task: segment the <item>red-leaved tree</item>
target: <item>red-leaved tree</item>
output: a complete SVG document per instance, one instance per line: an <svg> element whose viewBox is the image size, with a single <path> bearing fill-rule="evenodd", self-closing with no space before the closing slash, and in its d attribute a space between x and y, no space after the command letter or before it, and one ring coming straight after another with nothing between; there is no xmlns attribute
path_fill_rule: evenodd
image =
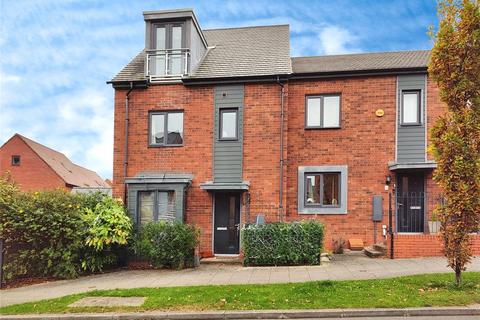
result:
<svg viewBox="0 0 480 320"><path fill-rule="evenodd" d="M480 6L478 0L440 0L439 5L440 24L436 35L428 72L438 85L442 101L447 105L448 111L438 119L431 131L431 146L437 165L434 177L443 190L446 202L437 209L438 216L441 223L441 231L444 241L444 250L449 265L455 272L457 285L461 285L461 274L472 255L471 242L471 234L479 230L480 212Z"/></svg>

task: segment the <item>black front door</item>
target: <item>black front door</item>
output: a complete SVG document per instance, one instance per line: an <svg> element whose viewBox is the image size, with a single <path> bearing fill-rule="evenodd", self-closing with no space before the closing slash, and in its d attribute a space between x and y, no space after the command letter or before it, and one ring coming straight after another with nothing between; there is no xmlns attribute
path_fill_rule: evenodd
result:
<svg viewBox="0 0 480 320"><path fill-rule="evenodd" d="M240 215L240 194L230 193L217 193L213 196L215 197L214 220L214 254L239 254Z"/></svg>
<svg viewBox="0 0 480 320"><path fill-rule="evenodd" d="M425 196L424 189L424 173L405 173L403 174L398 174L397 179L397 232L405 232L420 233L424 232L424 222L425 224L424 213Z"/></svg>

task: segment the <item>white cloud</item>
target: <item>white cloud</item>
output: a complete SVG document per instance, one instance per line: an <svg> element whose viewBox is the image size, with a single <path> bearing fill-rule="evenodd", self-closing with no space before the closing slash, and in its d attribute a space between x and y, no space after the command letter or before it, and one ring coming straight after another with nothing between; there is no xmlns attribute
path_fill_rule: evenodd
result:
<svg viewBox="0 0 480 320"><path fill-rule="evenodd" d="M320 41L320 47L319 49L321 53L329 55L332 54L341 54L355 52L360 51L355 46L359 38L353 35L346 29L336 26L327 26L321 30L318 36Z"/></svg>

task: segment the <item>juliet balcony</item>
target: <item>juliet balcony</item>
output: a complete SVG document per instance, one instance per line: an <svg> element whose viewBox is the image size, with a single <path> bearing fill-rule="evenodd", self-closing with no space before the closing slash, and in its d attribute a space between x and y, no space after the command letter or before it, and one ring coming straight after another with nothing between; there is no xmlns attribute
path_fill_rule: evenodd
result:
<svg viewBox="0 0 480 320"><path fill-rule="evenodd" d="M188 74L189 70L189 66L190 50L185 48L179 49L171 49L151 50L147 50L145 65L145 76L152 82L167 81L171 79L180 78L183 76Z"/></svg>

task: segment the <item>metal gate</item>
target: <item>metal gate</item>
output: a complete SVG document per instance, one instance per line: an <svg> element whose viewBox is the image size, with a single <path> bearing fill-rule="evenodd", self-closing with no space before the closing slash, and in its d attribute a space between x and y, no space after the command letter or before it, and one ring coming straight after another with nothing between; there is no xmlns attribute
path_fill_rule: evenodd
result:
<svg viewBox="0 0 480 320"><path fill-rule="evenodd" d="M397 193L396 199L397 217L396 222L397 228L397 232L402 233L423 233L425 230L425 193L421 192L422 193Z"/></svg>

